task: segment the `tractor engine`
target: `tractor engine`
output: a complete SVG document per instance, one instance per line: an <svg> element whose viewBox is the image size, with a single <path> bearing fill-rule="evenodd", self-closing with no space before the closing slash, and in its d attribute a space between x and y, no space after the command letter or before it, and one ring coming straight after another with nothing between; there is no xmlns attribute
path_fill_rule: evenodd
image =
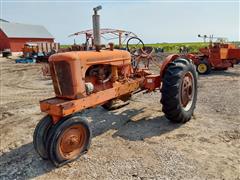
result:
<svg viewBox="0 0 240 180"><path fill-rule="evenodd" d="M56 96L61 98L74 99L78 99L97 92L111 88L114 86L114 83L122 83L126 81L130 76L132 71L131 62L131 55L127 51L119 50L103 50L98 52L96 51L85 51L62 53L56 54L50 57L49 61L51 74L54 88Z"/></svg>

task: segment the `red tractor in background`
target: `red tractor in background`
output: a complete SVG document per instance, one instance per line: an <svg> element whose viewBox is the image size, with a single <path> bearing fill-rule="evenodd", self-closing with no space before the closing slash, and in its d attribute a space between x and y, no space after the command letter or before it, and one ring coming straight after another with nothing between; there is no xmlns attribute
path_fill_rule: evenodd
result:
<svg viewBox="0 0 240 180"><path fill-rule="evenodd" d="M206 74L210 73L212 69L221 70L226 70L230 67L233 67L235 63L236 64L240 62L240 48L239 48L234 44L230 43L226 43L224 42L224 38L216 38L220 41L212 43L213 36L207 37L205 34L204 39L209 37L210 41L208 47L200 48L199 50L200 54L187 54L187 58L191 59L194 63L199 74ZM198 37L203 37L199 35L198 35Z"/></svg>

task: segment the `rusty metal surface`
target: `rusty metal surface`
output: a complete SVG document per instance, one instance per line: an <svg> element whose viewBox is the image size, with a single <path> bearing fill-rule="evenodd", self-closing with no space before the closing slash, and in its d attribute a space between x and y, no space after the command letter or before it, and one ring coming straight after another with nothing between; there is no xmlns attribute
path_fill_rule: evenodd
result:
<svg viewBox="0 0 240 180"><path fill-rule="evenodd" d="M192 55L194 54L189 55L191 54L186 55L193 60L194 64L198 65L204 57L207 61L208 61L211 66L216 69L226 69L229 67L233 67L233 65L237 63L240 58L240 48L238 48L234 45L236 44L226 43L212 43L210 42L208 47L198 49L201 54Z"/></svg>
<svg viewBox="0 0 240 180"><path fill-rule="evenodd" d="M162 67L154 58L152 48L139 49L139 54L130 56L129 52L121 50L109 49L111 50L101 50L100 52L94 51L84 51L61 53L53 55L49 59L55 92L57 96L56 98L43 101L40 101L41 111L46 112L52 116L55 124L64 116L92 107L103 104L108 101L125 95L133 92L141 88L146 89L149 91L153 91L158 88L160 88L161 78L168 64L175 60L179 55L174 55L168 56L163 62ZM149 70L149 63L150 61L161 69L161 74L153 75ZM134 67L133 69L131 59L134 56L138 62L145 62L145 67ZM86 92L85 83L90 83L94 88L90 94ZM55 63L60 63L64 60L65 64L60 67L56 67ZM111 72L110 75L107 75L107 69ZM64 69L69 67L69 70L65 72ZM66 85L67 89L62 88ZM59 68L62 73L59 74Z"/></svg>
<svg viewBox="0 0 240 180"><path fill-rule="evenodd" d="M128 94L136 90L140 87L143 82L144 78L139 78L135 80L129 80L129 82L123 83L116 83L113 88L105 89L107 90L97 92L87 96L83 98L71 100L64 99L58 98L52 98L44 100L40 102L41 112L46 112L51 115L56 117L62 117L82 110L91 107L102 104L107 101L123 95Z"/></svg>
<svg viewBox="0 0 240 180"><path fill-rule="evenodd" d="M228 57L226 58L231 59L236 59L240 60L240 48L236 49L229 49L228 52Z"/></svg>
<svg viewBox="0 0 240 180"><path fill-rule="evenodd" d="M108 50L94 51L81 51L61 53L53 55L49 58L50 66L55 92L57 97L40 102L41 110L50 114L53 118L54 123L57 123L61 117L92 107L103 104L108 101L131 93L139 89L147 89L148 91L152 91L160 87L162 77L168 64L176 59L179 55L172 55L167 57L161 66L155 59L153 55L153 48L144 47L139 49L131 56L129 52L121 50L117 50L112 47ZM161 74L153 75L149 70L149 65L150 61L161 69ZM89 83L93 88L92 92L87 94L85 87L85 83ZM137 66L132 67L132 57L137 61ZM138 65L141 61L144 65L144 67L139 67ZM111 30L107 30L103 32L111 32Z"/></svg>
<svg viewBox="0 0 240 180"><path fill-rule="evenodd" d="M105 28L101 28L100 31L101 37L107 40L112 40L113 38L116 39L114 38L119 38L119 34L122 34L129 37L137 37L137 35L130 31L123 30L117 29ZM85 35L89 38L93 38L93 29L89 29L89 30L80 31L69 35L69 37L81 35ZM106 35L110 35L112 37L107 37Z"/></svg>
<svg viewBox="0 0 240 180"><path fill-rule="evenodd" d="M184 76L182 81L181 88L181 94L180 99L182 107L187 111L188 111L192 104L193 98L195 92L194 91L194 83L193 85L194 81L193 76L190 72L187 72Z"/></svg>
<svg viewBox="0 0 240 180"><path fill-rule="evenodd" d="M114 65L116 62L116 65L124 63L128 63L131 61L131 57L128 51L113 49L115 50L101 50L100 52L92 51L86 51L68 52L55 54L51 56L50 55L49 61L63 61L61 60L70 61L81 61L82 64L86 66L86 65L99 64L109 64L109 63ZM125 62L118 62L116 61L127 61Z"/></svg>
<svg viewBox="0 0 240 180"><path fill-rule="evenodd" d="M137 35L130 31L123 30L117 29L103 28L99 30L100 37L107 41L111 41L119 39L118 40L118 44L119 48L121 48L123 43L127 41L126 40L132 37L137 37ZM93 48L95 42L94 41L94 30L92 29L88 29L90 30L86 30L74 33L69 35L69 37L74 37L82 35L85 36L86 42L85 41L86 49L90 49ZM101 48L98 44L96 47L97 48ZM91 46L88 45L92 44L91 45Z"/></svg>
<svg viewBox="0 0 240 180"><path fill-rule="evenodd" d="M160 69L160 79L162 79L166 69L169 63L173 62L175 59L179 57L180 56L176 54L172 54L172 55L167 56L165 60L163 62Z"/></svg>
<svg viewBox="0 0 240 180"><path fill-rule="evenodd" d="M148 90L148 91L152 91L158 88L160 88L160 75L158 74L152 74L154 75L149 75L145 76L144 84L144 88Z"/></svg>
<svg viewBox="0 0 240 180"><path fill-rule="evenodd" d="M96 89L103 90L112 86L106 83L102 83L106 81L99 80L97 84L95 79L94 81L94 76L91 77L86 74L89 68L95 65L107 66L108 65L116 66L118 70L125 80L130 76L131 70L131 58L130 54L126 51L120 50L103 50L99 52L93 51L82 51L74 52L60 53L53 55L49 58L50 66L51 73L53 81L54 89L57 96L58 97L73 99L85 97L87 94L85 88L85 82L92 82ZM63 62L64 59L65 63L58 68L58 63Z"/></svg>
<svg viewBox="0 0 240 180"><path fill-rule="evenodd" d="M63 61L53 62L54 69L56 76L56 78L52 79L57 81L53 83L59 84L58 85L60 91L59 94L62 95L67 96L72 95L74 90L73 89L73 82L72 75L69 62Z"/></svg>
<svg viewBox="0 0 240 180"><path fill-rule="evenodd" d="M68 128L62 133L61 133L57 144L57 148L60 155L63 159L73 159L77 157L81 152L83 148L86 143L87 139L87 134L86 129L82 126L84 125L78 124L80 125L75 125Z"/></svg>

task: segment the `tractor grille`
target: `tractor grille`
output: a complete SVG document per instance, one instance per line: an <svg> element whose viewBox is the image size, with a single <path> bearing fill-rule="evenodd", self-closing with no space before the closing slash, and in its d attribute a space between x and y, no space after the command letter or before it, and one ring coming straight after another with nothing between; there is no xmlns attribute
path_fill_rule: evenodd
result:
<svg viewBox="0 0 240 180"><path fill-rule="evenodd" d="M71 73L71 69L69 63L65 61L57 61L55 62L50 62L50 67L53 83L54 89L57 96L69 96L73 95L73 85Z"/></svg>

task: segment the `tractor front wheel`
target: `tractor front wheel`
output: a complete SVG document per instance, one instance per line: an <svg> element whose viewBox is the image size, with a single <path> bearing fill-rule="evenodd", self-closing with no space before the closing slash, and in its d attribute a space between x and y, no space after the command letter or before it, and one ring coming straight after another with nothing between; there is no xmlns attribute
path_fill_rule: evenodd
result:
<svg viewBox="0 0 240 180"><path fill-rule="evenodd" d="M50 130L49 135L47 141L47 148L49 157L55 166L59 167L80 157L83 153L87 151L90 145L91 139L91 130L87 121L85 118L78 116L74 116L67 119L62 122L60 122L54 127Z"/></svg>
<svg viewBox="0 0 240 180"><path fill-rule="evenodd" d="M48 115L46 116L40 120L35 129L33 137L33 144L36 151L43 159L48 159L48 155L46 149L46 143L47 135L49 131L52 126L53 125L51 116Z"/></svg>
<svg viewBox="0 0 240 180"><path fill-rule="evenodd" d="M211 66L207 60L205 59L201 61L199 62L201 63L197 64L197 70L199 74L209 74L211 71Z"/></svg>
<svg viewBox="0 0 240 180"><path fill-rule="evenodd" d="M194 65L190 61L183 59L179 58L174 61L170 63L164 75L161 89L162 95L161 101L162 105L163 112L165 113L166 118L173 122L179 123L183 123L189 121L193 114L195 108L197 97L197 73Z"/></svg>

